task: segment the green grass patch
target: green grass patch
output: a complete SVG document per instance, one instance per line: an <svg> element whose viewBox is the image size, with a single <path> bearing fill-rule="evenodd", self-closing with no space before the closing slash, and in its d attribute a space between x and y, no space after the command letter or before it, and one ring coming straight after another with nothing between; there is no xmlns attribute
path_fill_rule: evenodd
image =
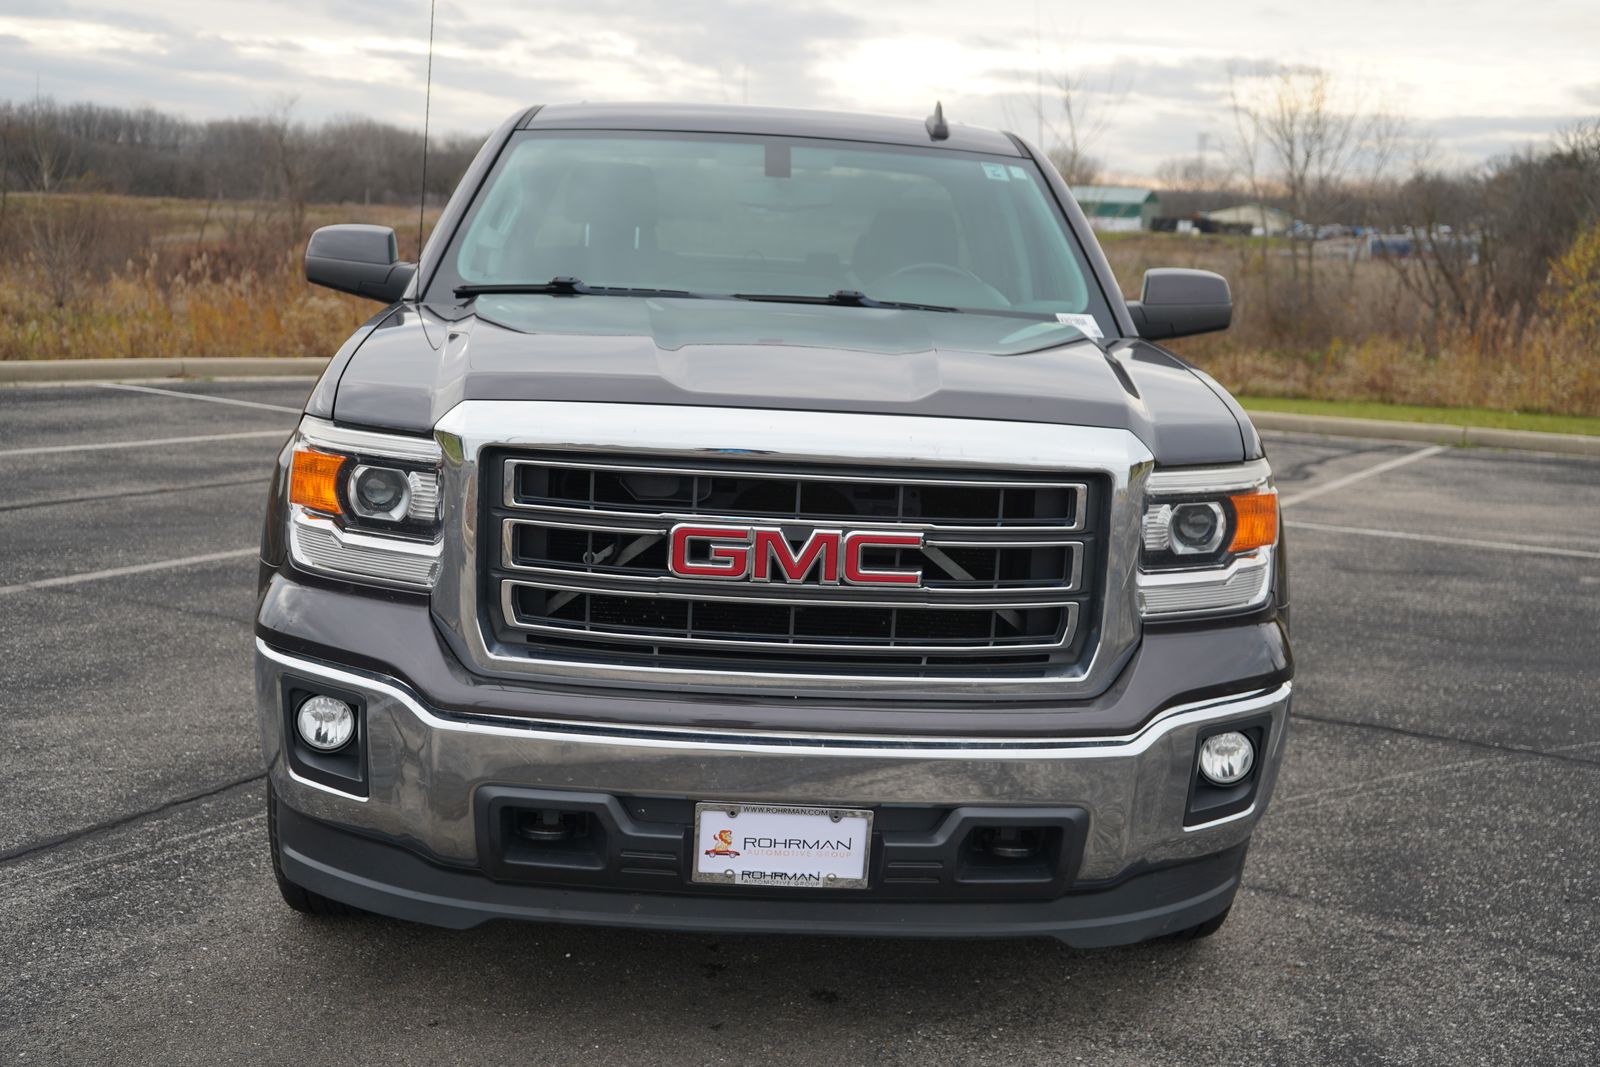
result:
<svg viewBox="0 0 1600 1067"><path fill-rule="evenodd" d="M1356 401L1335 401L1289 398L1240 396L1240 403L1248 410L1253 410L1452 425L1600 436L1600 417L1513 412L1475 408L1452 408Z"/></svg>

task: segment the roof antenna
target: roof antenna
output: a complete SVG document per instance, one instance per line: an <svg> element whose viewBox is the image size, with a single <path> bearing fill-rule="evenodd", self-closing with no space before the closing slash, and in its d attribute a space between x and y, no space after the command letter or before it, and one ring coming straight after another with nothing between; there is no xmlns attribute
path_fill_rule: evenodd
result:
<svg viewBox="0 0 1600 1067"><path fill-rule="evenodd" d="M937 141L947 140L949 136L949 130L942 111L942 102L937 102L934 113L926 119L925 124L930 139Z"/></svg>
<svg viewBox="0 0 1600 1067"><path fill-rule="evenodd" d="M422 257L424 221L426 198L426 179L429 133L429 124L431 116L431 74L434 32L434 19L436 0L430 0L430 19L425 97L424 137L422 147L421 174L421 190L419 198L417 257L419 265Z"/></svg>

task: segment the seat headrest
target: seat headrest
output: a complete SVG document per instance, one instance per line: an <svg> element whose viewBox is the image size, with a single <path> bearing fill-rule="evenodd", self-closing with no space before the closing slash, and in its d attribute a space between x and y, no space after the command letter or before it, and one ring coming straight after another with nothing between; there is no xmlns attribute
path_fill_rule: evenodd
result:
<svg viewBox="0 0 1600 1067"><path fill-rule="evenodd" d="M561 195L560 214L571 221L583 223L606 222L618 227L655 226L660 206L654 176L650 168L638 164L585 162L576 164L568 172Z"/></svg>

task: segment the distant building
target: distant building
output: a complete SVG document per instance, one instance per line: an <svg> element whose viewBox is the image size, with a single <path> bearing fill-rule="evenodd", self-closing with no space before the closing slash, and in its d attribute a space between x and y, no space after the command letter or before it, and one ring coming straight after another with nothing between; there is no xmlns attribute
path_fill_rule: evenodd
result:
<svg viewBox="0 0 1600 1067"><path fill-rule="evenodd" d="M1090 185L1092 186L1072 186L1071 191L1093 228L1099 231L1129 231L1150 230L1159 212L1159 197L1153 189L1135 187Z"/></svg>
<svg viewBox="0 0 1600 1067"><path fill-rule="evenodd" d="M1236 206L1206 213L1206 217L1224 227L1237 228L1249 227L1249 233L1265 236L1277 236L1288 232L1293 224L1292 216L1287 212L1259 203Z"/></svg>

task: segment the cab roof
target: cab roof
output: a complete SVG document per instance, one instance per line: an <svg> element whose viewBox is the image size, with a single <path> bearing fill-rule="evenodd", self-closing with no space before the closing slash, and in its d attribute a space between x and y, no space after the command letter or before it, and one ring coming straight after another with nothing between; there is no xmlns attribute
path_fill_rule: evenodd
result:
<svg viewBox="0 0 1600 1067"><path fill-rule="evenodd" d="M923 120L858 113L750 106L646 103L550 104L530 109L517 126L522 129L611 130L703 132L822 138L913 146L1021 157L1017 143L1006 133L950 121L947 139L933 140Z"/></svg>

